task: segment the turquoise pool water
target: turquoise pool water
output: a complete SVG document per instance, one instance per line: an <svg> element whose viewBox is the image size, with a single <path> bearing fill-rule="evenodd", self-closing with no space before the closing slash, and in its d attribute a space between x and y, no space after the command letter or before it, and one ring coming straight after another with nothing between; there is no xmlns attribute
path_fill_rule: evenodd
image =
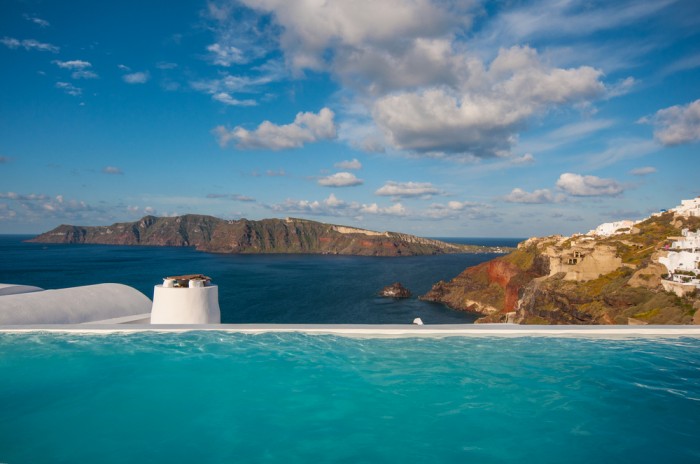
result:
<svg viewBox="0 0 700 464"><path fill-rule="evenodd" d="M658 463L696 462L700 461L700 339L621 340L534 338L357 339L295 334L244 335L219 332L193 332L181 334L78 335L68 334L0 334L0 463L288 462L417 462L567 462L571 463L614 462Z"/></svg>

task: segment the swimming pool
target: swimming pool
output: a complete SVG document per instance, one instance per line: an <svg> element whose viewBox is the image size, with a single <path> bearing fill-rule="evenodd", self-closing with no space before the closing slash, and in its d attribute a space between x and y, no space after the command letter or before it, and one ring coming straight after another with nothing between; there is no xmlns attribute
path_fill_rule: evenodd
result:
<svg viewBox="0 0 700 464"><path fill-rule="evenodd" d="M180 333L82 334L0 333L0 462L288 462L697 462L700 457L700 338L630 339L445 337L441 338L362 339L292 333L252 335L211 331Z"/></svg>

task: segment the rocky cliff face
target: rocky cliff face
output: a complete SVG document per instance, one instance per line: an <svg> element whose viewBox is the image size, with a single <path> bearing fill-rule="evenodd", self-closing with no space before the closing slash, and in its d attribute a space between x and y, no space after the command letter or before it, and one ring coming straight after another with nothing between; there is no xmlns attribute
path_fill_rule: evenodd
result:
<svg viewBox="0 0 700 464"><path fill-rule="evenodd" d="M458 245L402 234L387 232L382 233L298 219L270 219L258 221L245 220L229 221L209 216L191 215L168 218L147 216L133 223L117 223L110 226L91 227L62 225L29 241L43 243L97 244L124 245L179 246L192 246L203 251L221 253L299 253L377 256L403 256L466 252L489 252L494 250L486 247Z"/></svg>
<svg viewBox="0 0 700 464"><path fill-rule="evenodd" d="M520 244L517 250L510 254L465 270L449 282L439 282L421 299L442 303L454 309L474 312L483 316L476 322L514 322L525 324L690 324L700 309L700 298L697 294L681 297L662 290L661 277L667 270L656 262L660 253L683 228L700 228L700 217L679 217L670 212L649 218L628 231L607 237L580 235L569 237L556 236L530 239Z"/></svg>

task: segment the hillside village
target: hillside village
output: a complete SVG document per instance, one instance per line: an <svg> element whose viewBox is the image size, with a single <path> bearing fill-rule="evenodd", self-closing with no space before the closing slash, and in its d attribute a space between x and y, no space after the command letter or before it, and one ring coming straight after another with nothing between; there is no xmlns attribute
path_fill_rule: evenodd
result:
<svg viewBox="0 0 700 464"><path fill-rule="evenodd" d="M511 254L468 269L451 281L437 283L423 299L444 303L453 308L475 312L482 315L480 322L510 322L530 324L677 324L700 323L700 197L683 201L678 207L659 212L639 221L624 220L603 224L585 234L532 238L520 243L517 250Z"/></svg>

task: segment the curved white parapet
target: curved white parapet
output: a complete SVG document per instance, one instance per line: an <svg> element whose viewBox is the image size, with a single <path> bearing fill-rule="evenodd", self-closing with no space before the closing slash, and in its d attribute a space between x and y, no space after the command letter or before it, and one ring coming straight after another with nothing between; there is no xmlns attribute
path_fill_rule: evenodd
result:
<svg viewBox="0 0 700 464"><path fill-rule="evenodd" d="M157 284L154 288L154 295L151 316L151 324L219 324L221 320L220 310L218 300L218 286L214 285L199 287L180 288L176 287L166 287Z"/></svg>
<svg viewBox="0 0 700 464"><path fill-rule="evenodd" d="M0 296L0 325L59 324L78 324L150 313L151 303L149 298L134 288L120 284L108 283L54 290L36 291L25 293Z"/></svg>
<svg viewBox="0 0 700 464"><path fill-rule="evenodd" d="M25 285L9 284L0 284L0 296L29 293L40 291L43 291L44 289L38 287Z"/></svg>

